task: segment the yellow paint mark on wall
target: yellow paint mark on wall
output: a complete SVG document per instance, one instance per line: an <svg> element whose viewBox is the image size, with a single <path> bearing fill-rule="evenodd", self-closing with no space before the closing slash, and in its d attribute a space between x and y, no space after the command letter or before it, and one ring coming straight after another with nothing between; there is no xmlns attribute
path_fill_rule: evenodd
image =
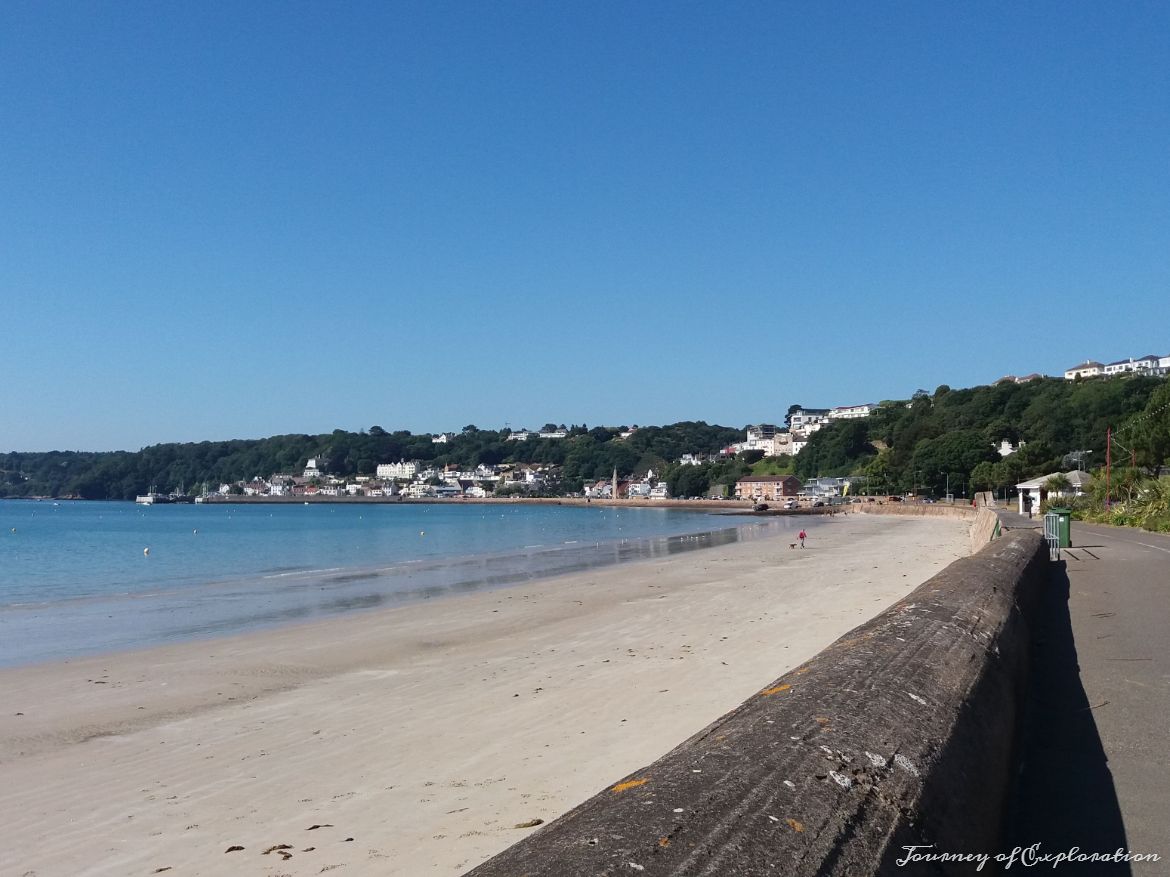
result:
<svg viewBox="0 0 1170 877"><path fill-rule="evenodd" d="M658 845L663 848L670 846L670 841L667 837L663 837L658 841Z"/></svg>
<svg viewBox="0 0 1170 877"><path fill-rule="evenodd" d="M806 666L799 669L796 672L797 675L801 675L807 673L809 669L810 668Z"/></svg>
<svg viewBox="0 0 1170 877"><path fill-rule="evenodd" d="M786 821L789 826L797 833L803 833L804 829L803 824L796 820L791 818L786 819Z"/></svg>
<svg viewBox="0 0 1170 877"><path fill-rule="evenodd" d="M766 689L760 693L764 696L768 696L788 690L792 687L790 684L782 684L772 688Z"/></svg>
<svg viewBox="0 0 1170 877"><path fill-rule="evenodd" d="M616 793L620 793L632 788L638 787L644 785L649 782L649 778L643 778L641 779L633 780L620 783L614 786L611 791Z"/></svg>
<svg viewBox="0 0 1170 877"><path fill-rule="evenodd" d="M830 723L830 719L825 717L815 717L815 721L820 725L825 726Z"/></svg>

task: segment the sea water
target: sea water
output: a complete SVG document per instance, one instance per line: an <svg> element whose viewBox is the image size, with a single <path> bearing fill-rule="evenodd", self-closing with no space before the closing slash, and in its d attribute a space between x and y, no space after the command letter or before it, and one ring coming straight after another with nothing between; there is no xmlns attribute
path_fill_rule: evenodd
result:
<svg viewBox="0 0 1170 877"><path fill-rule="evenodd" d="M736 517L673 509L505 504L223 504L142 506L121 502L65 502L0 500L0 667L235 633L470 591L768 535L795 523L789 520Z"/></svg>

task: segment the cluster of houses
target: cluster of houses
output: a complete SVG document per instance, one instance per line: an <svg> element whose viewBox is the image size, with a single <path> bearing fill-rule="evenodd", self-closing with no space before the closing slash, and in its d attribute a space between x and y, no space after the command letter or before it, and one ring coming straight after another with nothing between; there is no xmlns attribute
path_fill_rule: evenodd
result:
<svg viewBox="0 0 1170 877"><path fill-rule="evenodd" d="M551 481L560 480L556 467L521 464L493 466L479 465L473 470L462 470L456 466L434 467L415 461L403 461L377 465L374 476L360 475L349 478L340 478L325 472L317 458L311 458L300 475L277 473L265 479L257 477L240 485L245 496L296 497L341 497L345 496L430 498L439 497L462 497L483 498L503 489L517 489L526 492L539 492ZM233 494L235 485L222 484L217 492L222 495Z"/></svg>
<svg viewBox="0 0 1170 877"><path fill-rule="evenodd" d="M1064 379L1068 381L1097 377L1112 377L1128 374L1137 374L1151 376L1164 376L1170 373L1170 355L1160 356L1153 354L1139 357L1132 357L1109 363L1103 363L1093 360L1088 360L1064 371ZM1042 374L1035 373L1023 376L1007 375L994 382L997 384L1008 383L1024 383L1046 377Z"/></svg>
<svg viewBox="0 0 1170 877"><path fill-rule="evenodd" d="M1064 372L1065 380L1103 376L1112 377L1130 373L1154 376L1162 376L1170 374L1170 356L1147 355L1140 357L1127 359L1105 364L1096 361L1088 360Z"/></svg>
<svg viewBox="0 0 1170 877"><path fill-rule="evenodd" d="M786 430L772 424L761 424L746 427L745 441L729 445L715 454L685 454L677 461L683 465L698 465L745 451L762 450L765 457L796 456L807 444L810 436L827 424L842 419L855 419L869 416L879 406L867 404L821 409L802 408L794 410L789 417L790 427Z"/></svg>
<svg viewBox="0 0 1170 877"><path fill-rule="evenodd" d="M669 489L665 482L657 481L654 472L651 468L640 482L632 479L619 479L615 471L613 478L606 480L604 479L584 484L583 491L585 498L610 499L616 498L670 499Z"/></svg>

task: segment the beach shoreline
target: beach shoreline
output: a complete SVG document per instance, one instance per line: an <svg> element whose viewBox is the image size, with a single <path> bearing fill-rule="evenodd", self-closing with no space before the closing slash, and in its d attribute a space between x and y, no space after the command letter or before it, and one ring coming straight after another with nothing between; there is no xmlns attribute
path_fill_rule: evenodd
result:
<svg viewBox="0 0 1170 877"><path fill-rule="evenodd" d="M14 840L5 856L18 870L39 875L151 873L163 867L184 874L315 874L332 865L349 874L461 873L532 830L515 826L553 818L620 775L647 763L912 589L966 550L968 521L852 515L831 518L802 551L778 536L373 612L214 640L0 671L0 815Z"/></svg>

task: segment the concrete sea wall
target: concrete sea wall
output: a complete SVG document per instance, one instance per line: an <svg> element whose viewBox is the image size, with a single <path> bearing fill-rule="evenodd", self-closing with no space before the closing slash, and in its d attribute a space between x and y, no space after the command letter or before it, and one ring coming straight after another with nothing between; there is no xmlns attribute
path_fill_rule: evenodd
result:
<svg viewBox="0 0 1170 877"><path fill-rule="evenodd" d="M600 875L810 875L944 874L946 866L919 863L896 868L905 846L934 844L940 851L993 853L1001 849L1002 814L1010 786L1018 713L1026 680L1028 645L1026 619L1046 573L1047 555L1041 536L1020 530L990 543L973 556L956 561L885 612L847 634L802 667L793 670L655 762L608 785L595 796L469 873L475 877L593 877Z"/></svg>

